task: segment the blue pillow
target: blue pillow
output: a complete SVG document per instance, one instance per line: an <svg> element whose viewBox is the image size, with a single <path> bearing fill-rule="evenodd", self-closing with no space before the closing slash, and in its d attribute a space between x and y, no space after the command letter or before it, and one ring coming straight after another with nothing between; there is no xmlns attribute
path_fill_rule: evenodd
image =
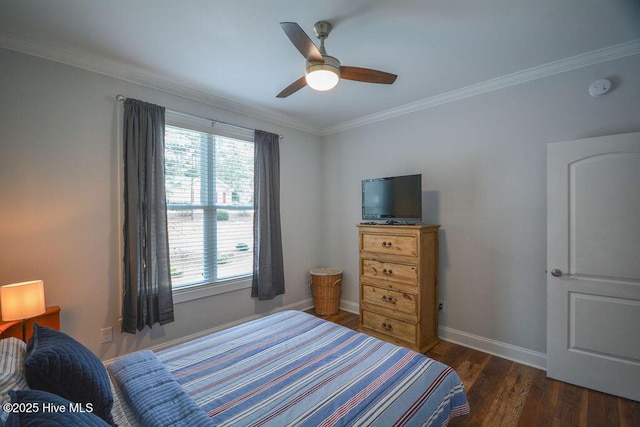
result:
<svg viewBox="0 0 640 427"><path fill-rule="evenodd" d="M13 405L18 405L15 411L11 411L4 427L23 427L58 426L65 427L69 426L86 427L101 427L110 426L105 421L90 412L91 407L72 403L61 397L47 392L36 390L20 390L8 392Z"/></svg>
<svg viewBox="0 0 640 427"><path fill-rule="evenodd" d="M111 412L113 404L113 397L107 370L101 362L92 352L70 336L59 331L36 324L34 326L33 336L27 347L27 355L25 364L27 384L33 389L47 391L74 402L92 405L93 413L109 423L113 423Z"/></svg>

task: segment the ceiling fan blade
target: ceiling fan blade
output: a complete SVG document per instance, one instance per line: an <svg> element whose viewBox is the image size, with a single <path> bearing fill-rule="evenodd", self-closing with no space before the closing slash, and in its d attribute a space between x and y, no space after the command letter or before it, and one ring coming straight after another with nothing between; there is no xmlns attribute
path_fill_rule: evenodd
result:
<svg viewBox="0 0 640 427"><path fill-rule="evenodd" d="M294 45L308 61L323 62L323 58L319 50L313 42L297 23L293 22L281 22L280 24L284 32Z"/></svg>
<svg viewBox="0 0 640 427"><path fill-rule="evenodd" d="M376 70L364 68L347 66L340 66L340 77L343 79L358 81L362 82L384 84L393 84L397 77L397 75Z"/></svg>
<svg viewBox="0 0 640 427"><path fill-rule="evenodd" d="M303 88L307 85L305 76L302 77L291 84L277 95L277 98L285 98Z"/></svg>

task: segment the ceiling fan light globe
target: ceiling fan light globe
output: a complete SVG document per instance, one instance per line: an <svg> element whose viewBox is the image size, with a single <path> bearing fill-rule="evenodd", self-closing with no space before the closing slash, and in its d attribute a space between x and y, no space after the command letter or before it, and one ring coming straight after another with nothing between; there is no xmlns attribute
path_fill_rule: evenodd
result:
<svg viewBox="0 0 640 427"><path fill-rule="evenodd" d="M318 69L306 73L306 77L307 85L313 89L319 91L326 91L331 89L335 87L339 80L339 76L332 70L322 69Z"/></svg>
<svg viewBox="0 0 640 427"><path fill-rule="evenodd" d="M313 89L319 91L326 91L335 87L339 81L340 75L340 62L334 57L327 55L323 55L324 62L316 62L310 61L306 63L305 76L307 85Z"/></svg>

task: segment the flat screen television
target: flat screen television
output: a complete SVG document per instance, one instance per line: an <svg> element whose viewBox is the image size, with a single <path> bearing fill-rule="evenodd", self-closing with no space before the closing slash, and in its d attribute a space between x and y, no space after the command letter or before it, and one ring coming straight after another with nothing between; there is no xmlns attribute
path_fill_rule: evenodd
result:
<svg viewBox="0 0 640 427"><path fill-rule="evenodd" d="M390 223L402 222L411 223L420 223L422 219L422 179L421 174L369 179L362 180L362 220L385 220Z"/></svg>

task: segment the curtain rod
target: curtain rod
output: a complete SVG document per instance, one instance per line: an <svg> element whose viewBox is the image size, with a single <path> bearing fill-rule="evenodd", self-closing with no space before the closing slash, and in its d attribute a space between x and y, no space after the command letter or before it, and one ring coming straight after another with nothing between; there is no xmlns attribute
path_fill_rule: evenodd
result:
<svg viewBox="0 0 640 427"><path fill-rule="evenodd" d="M215 127L215 124L220 124L237 128L245 130L255 131L255 129L222 121L214 119L202 117L175 111L168 109L166 111L171 113L199 119L212 122L212 126ZM117 94L115 98L117 102L124 102L127 98L120 94ZM282 139L284 138L282 134L278 134L279 138Z"/></svg>

